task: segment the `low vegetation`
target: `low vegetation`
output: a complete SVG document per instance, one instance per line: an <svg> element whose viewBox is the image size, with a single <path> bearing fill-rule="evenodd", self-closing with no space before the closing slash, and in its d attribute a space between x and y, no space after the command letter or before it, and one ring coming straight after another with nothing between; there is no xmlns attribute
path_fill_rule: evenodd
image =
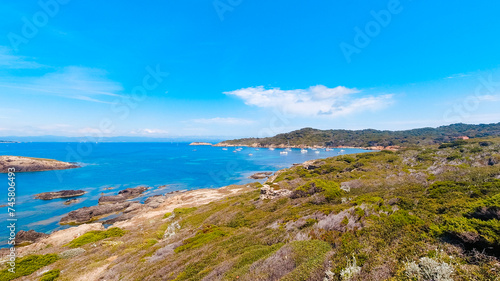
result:
<svg viewBox="0 0 500 281"><path fill-rule="evenodd" d="M124 235L126 233L122 229L115 227L108 229L104 231L92 231L88 232L77 238L76 238L68 244L69 247L74 248L80 247L86 244L92 243L101 240L112 237L120 237Z"/></svg>
<svg viewBox="0 0 500 281"><path fill-rule="evenodd" d="M6 281L13 280L19 277L29 275L41 268L53 263L59 259L56 254L47 254L45 255L32 255L21 258L16 260L15 274L10 272L6 269L0 271L0 280Z"/></svg>
<svg viewBox="0 0 500 281"><path fill-rule="evenodd" d="M145 221L134 230L125 233L120 229L111 229L101 232L90 232L72 241L67 247L83 247L78 256L59 260L54 266L61 269L61 277L68 281L84 273L75 265L86 264L93 268L109 265L101 275L104 280L325 280L500 280L500 164L496 159L500 152L500 138L478 138L465 141L409 147L396 152L386 151L364 153L318 160L309 165L298 165L281 171L266 184L276 190L289 190L286 196L277 196L271 199L260 199L260 185L248 192L194 208L180 208L152 220ZM99 241L109 237L116 238L104 241ZM57 251L56 247L45 251Z"/></svg>
<svg viewBox="0 0 500 281"><path fill-rule="evenodd" d="M56 269L55 270L51 270L44 273L41 278L40 281L52 281L57 279L60 275L60 270Z"/></svg>

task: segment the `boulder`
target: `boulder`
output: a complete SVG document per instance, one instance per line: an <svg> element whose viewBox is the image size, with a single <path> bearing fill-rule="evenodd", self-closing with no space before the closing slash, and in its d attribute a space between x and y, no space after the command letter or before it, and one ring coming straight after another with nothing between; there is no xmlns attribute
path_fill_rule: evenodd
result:
<svg viewBox="0 0 500 281"><path fill-rule="evenodd" d="M42 238L49 236L48 235L44 233L37 232L33 230L26 231L20 230L16 235L15 242L16 240L16 244L20 244L26 242L30 243L34 243L41 239Z"/></svg>

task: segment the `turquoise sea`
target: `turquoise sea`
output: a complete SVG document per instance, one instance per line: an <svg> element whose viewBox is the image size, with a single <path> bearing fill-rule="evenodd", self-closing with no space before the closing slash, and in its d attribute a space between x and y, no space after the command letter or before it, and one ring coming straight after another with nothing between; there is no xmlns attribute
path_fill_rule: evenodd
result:
<svg viewBox="0 0 500 281"><path fill-rule="evenodd" d="M152 195L161 194L177 190L187 190L222 187L231 184L242 184L256 181L246 178L257 171L275 171L309 160L347 154L366 152L360 149L334 149L330 151L319 149L319 153L309 149L307 153L301 153L300 149L293 149L285 155L280 153L283 149L272 150L243 147L238 151L231 147L224 151L222 147L202 146L190 146L185 143L41 143L0 143L0 155L12 155L56 159L61 161L78 162L83 167L69 170L21 173L16 173L16 201L15 210L17 221L17 230L31 230L47 233L69 227L59 225L60 218L70 211L83 207L97 205L99 197L103 195L114 195L120 190L141 185L153 187L136 200L141 200ZM50 191L57 191L67 189L81 189L88 192L79 198L80 202L69 205L63 204L66 199L42 200L34 199L34 194ZM0 227L0 247L5 246L8 233L8 207L0 207L0 221L6 225ZM7 204L8 174L0 174L0 205ZM166 185L163 189L156 188Z"/></svg>

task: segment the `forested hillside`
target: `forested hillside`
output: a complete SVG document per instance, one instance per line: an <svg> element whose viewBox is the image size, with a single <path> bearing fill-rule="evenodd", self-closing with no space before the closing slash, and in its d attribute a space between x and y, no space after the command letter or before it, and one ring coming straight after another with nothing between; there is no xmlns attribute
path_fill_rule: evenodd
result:
<svg viewBox="0 0 500 281"><path fill-rule="evenodd" d="M224 141L218 145L252 145L265 147L275 145L273 146L285 145L298 146L302 145L311 146L315 145L320 146L331 146L329 147L342 146L367 147L374 146L405 146L421 144L425 145L452 141L458 137L465 136L473 138L492 136L500 136L500 123L494 124L482 124L478 125L456 124L434 128L424 128L400 131L383 131L371 129L361 130L321 130L310 128L305 128L287 133L279 134L273 137L263 138L248 138Z"/></svg>

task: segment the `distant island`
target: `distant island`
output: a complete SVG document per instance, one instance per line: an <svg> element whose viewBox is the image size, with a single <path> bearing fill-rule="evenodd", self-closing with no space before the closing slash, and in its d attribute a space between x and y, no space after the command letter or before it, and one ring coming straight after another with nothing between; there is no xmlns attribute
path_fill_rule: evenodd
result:
<svg viewBox="0 0 500 281"><path fill-rule="evenodd" d="M188 145L194 146L198 146L202 145L211 146L212 144L213 143L203 142L193 142Z"/></svg>
<svg viewBox="0 0 500 281"><path fill-rule="evenodd" d="M10 141L0 140L0 143L20 143L15 141Z"/></svg>
<svg viewBox="0 0 500 281"><path fill-rule="evenodd" d="M51 159L37 158L14 156L0 156L0 173L7 173L9 168L15 168L15 172L32 172L37 171L60 170L76 168L81 167L73 163L63 162Z"/></svg>
<svg viewBox="0 0 500 281"><path fill-rule="evenodd" d="M395 131L369 129L361 130L322 130L310 128L306 128L265 138L246 138L224 141L213 146L240 146L263 147L343 147L351 147L380 150L385 149L393 150L399 147L405 147L417 145L430 145L453 141L458 139L465 140L470 138L474 138L494 136L500 136L500 123L472 125L459 123L435 128L422 128L409 130Z"/></svg>

